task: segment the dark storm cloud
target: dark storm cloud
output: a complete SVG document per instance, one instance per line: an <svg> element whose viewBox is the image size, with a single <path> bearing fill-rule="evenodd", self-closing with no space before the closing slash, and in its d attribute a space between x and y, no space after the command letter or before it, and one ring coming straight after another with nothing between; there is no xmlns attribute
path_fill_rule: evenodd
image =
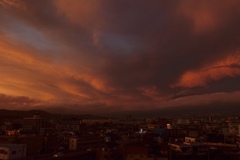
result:
<svg viewBox="0 0 240 160"><path fill-rule="evenodd" d="M214 98L214 93L239 91L239 87L234 87L239 81L240 51L239 47L240 39L240 4L237 0L223 1L195 1L185 0L172 2L168 1L131 1L125 0L121 1L103 0L84 1L72 0L68 1L62 0L43 1L19 0L10 1L6 0L0 0L0 19L3 23L0 27L0 32L6 38L1 38L2 52L2 60L8 60L9 64L20 65L29 72L31 76L20 77L21 70L18 75L10 72L15 70L4 65L3 72L7 78L3 79L1 84L5 87L2 93L29 96L33 91L26 89L29 81L33 82L35 98L37 94L43 100L50 100L58 104L67 101L70 107L72 103L83 109L85 105L92 111L94 107L99 108L119 106L115 108L143 108L147 106L156 106L167 105L170 100L175 98L201 95ZM21 93L8 86L14 82L15 88L18 83L24 84L25 90ZM22 66L15 56L21 57L25 62ZM38 79L33 78L33 73L37 73ZM174 101L169 104L176 105ZM209 102L212 98L206 98ZM17 23L18 29L14 28Z"/></svg>
<svg viewBox="0 0 240 160"><path fill-rule="evenodd" d="M224 58L230 54L239 50L239 30L240 24L238 20L240 17L240 13L236 10L227 10L227 13L221 13L222 17L213 17L221 21L212 30L201 33L195 33L193 27L193 20L189 19L178 10L181 3L172 3L164 6L160 1L158 5L154 5L156 9L154 14L144 19L149 11L145 5L139 7L142 9L137 9L141 12L135 12L135 17L125 15L125 22L120 24L120 29L115 31L120 31L127 26L127 30L131 30L132 35L136 34L140 38L144 39L146 43L152 44L152 48L149 50L140 52L136 55L129 55L125 56L119 55L114 55L115 57L111 59L109 63L106 67L107 72L111 75L113 81L112 82L123 87L134 89L140 86L157 86L160 91L168 92L171 91L170 85L178 80L178 79L185 71L203 68L205 64L212 63ZM206 12L204 6L212 5L210 8L214 15L218 14L219 10L222 6L222 4L215 4L211 4L206 1L200 5L202 5L202 12ZM129 5L116 5L118 9L112 8L113 11L121 10L126 13L136 11L136 9L125 7ZM155 33L154 37L158 37L156 38L148 37L147 31ZM132 20L131 17L134 17L139 22L132 25ZM114 18L118 21L118 16ZM155 26L152 28L147 28L150 26ZM199 11L201 14L201 6ZM166 9L161 9L167 7L167 12ZM154 12L152 9L150 12Z"/></svg>

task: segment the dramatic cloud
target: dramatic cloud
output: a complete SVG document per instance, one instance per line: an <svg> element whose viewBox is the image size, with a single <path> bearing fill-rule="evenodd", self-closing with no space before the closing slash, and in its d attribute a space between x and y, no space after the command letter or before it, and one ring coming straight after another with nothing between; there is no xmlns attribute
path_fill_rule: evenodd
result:
<svg viewBox="0 0 240 160"><path fill-rule="evenodd" d="M240 4L239 0L209 1L184 0L171 2L154 0L150 1L132 1L124 0L120 1L104 0L43 0L39 1L25 0L0 0L0 103L13 108L30 108L39 107L52 109L59 108L75 112L104 112L153 109L166 107L199 104L203 99L207 103L219 100L228 102L237 101L240 89L240 60L240 20ZM8 104L12 101L16 105Z"/></svg>
<svg viewBox="0 0 240 160"><path fill-rule="evenodd" d="M179 83L174 86L177 87L181 87L179 86L186 87L190 87L190 88L194 87L205 86L209 84L209 83L213 81L217 81L226 77L232 77L230 78L239 77L240 75L240 59L239 55L235 54L237 55L227 57L224 59L220 61L218 61L212 64L210 64L199 70L192 71L188 71L182 75L182 76Z"/></svg>
<svg viewBox="0 0 240 160"><path fill-rule="evenodd" d="M39 107L40 103L40 102L34 99L31 99L27 97L21 96L9 96L2 94L0 94L0 107L3 108L7 108L22 109L20 110L25 109L33 109L37 107Z"/></svg>

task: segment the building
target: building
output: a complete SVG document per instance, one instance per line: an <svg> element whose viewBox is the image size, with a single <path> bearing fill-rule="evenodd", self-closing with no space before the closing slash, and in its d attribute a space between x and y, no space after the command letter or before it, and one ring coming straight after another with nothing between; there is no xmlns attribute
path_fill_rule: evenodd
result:
<svg viewBox="0 0 240 160"><path fill-rule="evenodd" d="M0 159L5 160L21 160L26 159L26 155L27 145L25 144L0 144Z"/></svg>
<svg viewBox="0 0 240 160"><path fill-rule="evenodd" d="M185 141L182 143L169 143L169 155L170 159L177 159L182 160L189 159L194 158L192 159L200 160L207 159L208 148L204 143L196 142L196 138L190 137L185 137Z"/></svg>
<svg viewBox="0 0 240 160"><path fill-rule="evenodd" d="M113 148L112 147L108 147L104 146L106 147L98 147L96 150L96 154L97 152L96 156L96 160L108 160L112 159L113 155Z"/></svg>
<svg viewBox="0 0 240 160"><path fill-rule="evenodd" d="M41 128L50 128L50 124L49 121L48 121L45 119L40 117L39 114L35 114L33 117L29 118L24 118L23 121L23 131L31 133L39 134Z"/></svg>
<svg viewBox="0 0 240 160"><path fill-rule="evenodd" d="M126 148L126 160L154 160L154 155L149 153L149 149L148 147L140 146L130 146Z"/></svg>
<svg viewBox="0 0 240 160"><path fill-rule="evenodd" d="M189 143L194 142L196 142L196 138L190 137L185 137L185 142Z"/></svg>
<svg viewBox="0 0 240 160"><path fill-rule="evenodd" d="M82 126L82 119L75 117L71 117L73 118L68 118L62 119L58 127L58 129L66 130L71 131L79 131L80 129L81 124Z"/></svg>
<svg viewBox="0 0 240 160"><path fill-rule="evenodd" d="M78 137L74 137L69 139L69 150L74 150L72 151L80 150L84 150L96 148L100 146L104 143L104 137L99 137L91 135L83 135L85 136Z"/></svg>

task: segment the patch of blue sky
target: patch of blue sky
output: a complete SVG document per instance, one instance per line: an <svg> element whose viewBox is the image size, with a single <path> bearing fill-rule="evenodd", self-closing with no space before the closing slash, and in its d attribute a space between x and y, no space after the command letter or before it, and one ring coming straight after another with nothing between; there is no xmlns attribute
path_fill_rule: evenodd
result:
<svg viewBox="0 0 240 160"><path fill-rule="evenodd" d="M137 52L135 51L143 50L149 47L149 45L145 43L144 42L141 38L132 36L130 35L123 35L112 33L106 33L102 35L101 39L101 43L105 45L107 47L111 49L117 51L114 53L127 54L131 54Z"/></svg>
<svg viewBox="0 0 240 160"><path fill-rule="evenodd" d="M45 51L46 50L55 50L59 48L59 44L58 44L42 32L36 28L33 27L19 20L15 19L10 19L12 20L8 22L9 24L1 26L1 27L8 36L17 43L21 43L29 45L39 50Z"/></svg>

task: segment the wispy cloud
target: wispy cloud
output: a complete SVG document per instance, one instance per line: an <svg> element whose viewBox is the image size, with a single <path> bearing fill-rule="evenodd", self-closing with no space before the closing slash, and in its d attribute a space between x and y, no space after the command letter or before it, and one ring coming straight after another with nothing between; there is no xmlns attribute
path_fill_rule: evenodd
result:
<svg viewBox="0 0 240 160"><path fill-rule="evenodd" d="M197 1L187 0L170 2L160 1L144 1L138 2L125 0L121 1L101 0L84 1L72 0L68 1L62 0L43 0L39 1L25 0L0 0L0 94L17 103L16 97L25 97L24 101L34 101L23 106L62 107L66 106L76 111L104 111L141 109L156 108L164 106L172 106L181 105L176 102L176 98L182 98L181 103L187 103L194 97L201 97L209 102L216 100L216 93L232 94L237 95L240 88L239 84L240 74L239 66L240 4L238 0L210 1ZM233 101L226 97L225 101Z"/></svg>

